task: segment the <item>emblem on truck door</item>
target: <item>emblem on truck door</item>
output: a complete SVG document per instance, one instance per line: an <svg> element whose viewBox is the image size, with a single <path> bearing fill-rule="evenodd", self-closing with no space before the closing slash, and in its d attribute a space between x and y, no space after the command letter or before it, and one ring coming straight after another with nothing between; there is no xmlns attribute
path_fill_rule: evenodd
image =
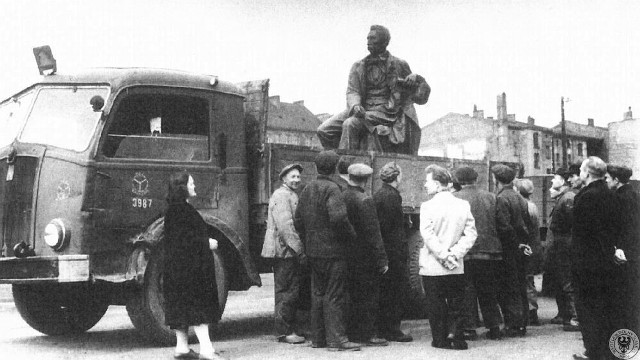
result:
<svg viewBox="0 0 640 360"><path fill-rule="evenodd" d="M132 181L132 192L136 195L141 197L144 196L149 193L148 186L148 180L144 174L140 172L137 172L134 177Z"/></svg>
<svg viewBox="0 0 640 360"><path fill-rule="evenodd" d="M56 200L63 200L69 198L71 193L71 189L70 185L67 181L63 180L62 180L58 186L57 189L56 196Z"/></svg>

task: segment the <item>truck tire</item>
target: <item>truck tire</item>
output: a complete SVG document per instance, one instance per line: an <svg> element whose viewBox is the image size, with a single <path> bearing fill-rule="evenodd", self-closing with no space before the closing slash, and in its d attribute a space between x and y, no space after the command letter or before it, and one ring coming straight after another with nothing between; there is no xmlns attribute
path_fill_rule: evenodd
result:
<svg viewBox="0 0 640 360"><path fill-rule="evenodd" d="M419 231L414 228L407 233L408 249L408 257L409 283L410 287L405 309L404 318L409 319L422 319L427 318L427 305L425 293L422 282L422 278L419 272L419 260L420 250L423 245L423 241Z"/></svg>
<svg viewBox="0 0 640 360"><path fill-rule="evenodd" d="M142 288L129 298L126 305L127 312L134 326L146 340L156 344L168 346L175 344L175 332L165 324L164 303L164 299L162 285L163 274L162 273L164 257L161 251L157 251L152 254L146 268ZM228 278L223 259L217 251L213 251L220 309L222 313L225 307L228 295ZM190 331L190 337L193 341L194 334Z"/></svg>
<svg viewBox="0 0 640 360"><path fill-rule="evenodd" d="M46 335L62 335L83 333L93 327L103 316L107 310L108 306L87 284L79 285L36 285L14 284L12 288L13 296L16 307L21 316L30 327Z"/></svg>

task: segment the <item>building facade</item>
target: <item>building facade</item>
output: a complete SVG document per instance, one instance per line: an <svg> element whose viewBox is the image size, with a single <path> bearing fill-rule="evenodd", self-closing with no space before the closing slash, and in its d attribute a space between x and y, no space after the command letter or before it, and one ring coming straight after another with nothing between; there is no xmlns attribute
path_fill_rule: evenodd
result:
<svg viewBox="0 0 640 360"><path fill-rule="evenodd" d="M609 123L608 130L607 146L609 150L609 156L612 163L619 165L624 165L632 168L633 172L632 179L640 179L640 119L634 118L630 107L629 111L624 113L623 121L613 122Z"/></svg>
<svg viewBox="0 0 640 360"><path fill-rule="evenodd" d="M266 138L267 143L274 143L294 145L316 148L321 148L321 145L316 135L316 129L321 123L317 116L304 106L304 101L296 101L292 103L281 102L279 96L271 96L269 99L269 105Z"/></svg>
<svg viewBox="0 0 640 360"><path fill-rule="evenodd" d="M489 117L485 118L483 110L479 110L474 106L473 115L450 113L423 127L419 155L479 160L519 163L527 176L550 174L553 170L562 166L562 133L560 125L550 128L538 126L532 117L528 117L527 122L517 122L514 114L507 114L506 93L497 96L497 118ZM579 163L588 156L596 155L607 159L605 141L608 132L607 128L595 127L591 118L586 125L566 121L567 147L568 164Z"/></svg>

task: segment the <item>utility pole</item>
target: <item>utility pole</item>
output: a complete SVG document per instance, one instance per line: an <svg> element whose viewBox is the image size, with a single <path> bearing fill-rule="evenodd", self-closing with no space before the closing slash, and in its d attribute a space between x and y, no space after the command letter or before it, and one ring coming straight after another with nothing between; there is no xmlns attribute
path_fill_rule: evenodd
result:
<svg viewBox="0 0 640 360"><path fill-rule="evenodd" d="M565 120L564 105L565 101L564 97L561 97L561 130L562 162L562 166L566 169L568 168L567 149L567 140Z"/></svg>

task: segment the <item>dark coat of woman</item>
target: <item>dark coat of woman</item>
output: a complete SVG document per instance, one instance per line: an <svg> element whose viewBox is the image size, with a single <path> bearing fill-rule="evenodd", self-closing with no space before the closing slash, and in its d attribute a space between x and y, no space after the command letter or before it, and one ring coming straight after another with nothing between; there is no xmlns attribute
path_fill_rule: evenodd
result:
<svg viewBox="0 0 640 360"><path fill-rule="evenodd" d="M164 280L163 287L165 302L165 323L173 329L196 325L213 323L220 319L220 313L215 276L214 260L212 252L209 247L208 226L196 210L185 201L171 202L165 214L164 265Z"/></svg>

